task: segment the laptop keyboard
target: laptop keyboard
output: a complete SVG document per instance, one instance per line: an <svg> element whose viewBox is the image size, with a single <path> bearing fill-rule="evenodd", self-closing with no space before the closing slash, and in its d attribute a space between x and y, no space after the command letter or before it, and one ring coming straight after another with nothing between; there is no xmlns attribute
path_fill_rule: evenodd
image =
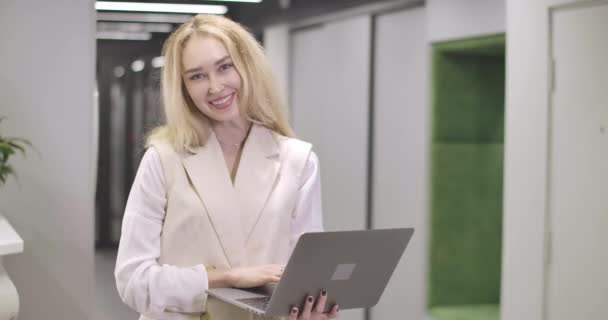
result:
<svg viewBox="0 0 608 320"><path fill-rule="evenodd" d="M253 298L237 299L237 301L241 302L248 305L265 311L270 301L271 297L259 297L257 298Z"/></svg>

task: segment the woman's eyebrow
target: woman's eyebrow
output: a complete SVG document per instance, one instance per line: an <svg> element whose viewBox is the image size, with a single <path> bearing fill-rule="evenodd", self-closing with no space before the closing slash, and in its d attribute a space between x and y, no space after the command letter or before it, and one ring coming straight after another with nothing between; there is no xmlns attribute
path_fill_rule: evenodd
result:
<svg viewBox="0 0 608 320"><path fill-rule="evenodd" d="M215 63L216 67L217 66L225 62L225 61L230 59L230 57L231 56L227 55L223 57L216 62Z"/></svg>
<svg viewBox="0 0 608 320"><path fill-rule="evenodd" d="M203 68L201 67L194 67L196 68L192 68L185 71L184 74L189 74L198 72L203 71Z"/></svg>
<svg viewBox="0 0 608 320"><path fill-rule="evenodd" d="M187 70L183 73L185 74L189 74L203 71L203 68L199 66L200 67L195 67ZM225 62L225 61L230 59L230 55L226 55L215 62L214 65L216 66L220 65Z"/></svg>

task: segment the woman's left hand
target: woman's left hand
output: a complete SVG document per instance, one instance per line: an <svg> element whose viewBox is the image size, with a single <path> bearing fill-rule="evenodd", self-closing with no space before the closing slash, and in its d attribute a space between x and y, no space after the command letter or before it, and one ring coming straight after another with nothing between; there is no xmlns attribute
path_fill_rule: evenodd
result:
<svg viewBox="0 0 608 320"><path fill-rule="evenodd" d="M303 310L299 311L297 307L292 307L288 320L318 320L335 319L339 317L339 305L334 305L329 312L325 313L324 312L326 306L327 296L327 292L323 290L320 294L315 304L314 298L311 296L307 296L305 304Z"/></svg>

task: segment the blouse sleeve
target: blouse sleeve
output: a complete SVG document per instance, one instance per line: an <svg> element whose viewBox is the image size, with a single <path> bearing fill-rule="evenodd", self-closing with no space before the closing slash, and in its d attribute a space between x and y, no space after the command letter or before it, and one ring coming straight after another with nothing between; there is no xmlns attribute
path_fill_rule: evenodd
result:
<svg viewBox="0 0 608 320"><path fill-rule="evenodd" d="M153 148L149 148L144 155L132 186L128 199L122 225L122 230L115 270L116 287L121 298L126 304L140 313L154 317L161 315L166 318L167 312L184 313L199 313L204 311L206 300L206 290L208 286L208 278L204 264L185 268L168 265L160 265L157 260L160 256L161 250L161 242L160 238L166 207L166 193L161 161L158 152Z"/></svg>
<svg viewBox="0 0 608 320"><path fill-rule="evenodd" d="M321 197L321 184L320 177L319 160L315 153L311 151L304 170L298 196L291 223L290 246L290 253L292 252L299 238L303 233L310 232L316 232L323 231L323 227Z"/></svg>

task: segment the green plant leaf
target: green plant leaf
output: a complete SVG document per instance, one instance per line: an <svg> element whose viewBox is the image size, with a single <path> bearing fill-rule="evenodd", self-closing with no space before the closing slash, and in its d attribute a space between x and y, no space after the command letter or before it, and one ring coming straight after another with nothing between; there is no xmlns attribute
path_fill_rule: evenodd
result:
<svg viewBox="0 0 608 320"><path fill-rule="evenodd" d="M0 154L2 154L6 160L10 155L11 155L15 153L15 148L11 146L8 142L0 142Z"/></svg>
<svg viewBox="0 0 608 320"><path fill-rule="evenodd" d="M16 138L12 137L10 138L6 138L6 142L14 148L20 151L23 156L27 155L26 154L26 149L30 149L37 152L39 154L38 150L32 145L30 141L22 138ZM0 138L0 143L2 140L0 136Z"/></svg>
<svg viewBox="0 0 608 320"><path fill-rule="evenodd" d="M10 176L11 175L16 176L16 175L12 167L8 165L3 165L5 166L0 166L0 183L3 184L5 183L9 175Z"/></svg>
<svg viewBox="0 0 608 320"><path fill-rule="evenodd" d="M32 147L32 144L27 140L22 138L10 137L12 138L7 138L7 141L15 143L19 143L23 145L26 145Z"/></svg>
<svg viewBox="0 0 608 320"><path fill-rule="evenodd" d="M12 137L8 137L0 135L0 186L6 183L9 176L13 176L18 179L17 175L12 166L8 164L10 157L17 152L20 152L24 157L26 154L26 150L31 149L37 151L28 140L21 138ZM0 116L0 123L8 117Z"/></svg>
<svg viewBox="0 0 608 320"><path fill-rule="evenodd" d="M26 151L24 146L21 145L16 142L14 141L16 140L12 140L8 142L9 145L16 149L20 151L23 156L27 155L26 154Z"/></svg>

